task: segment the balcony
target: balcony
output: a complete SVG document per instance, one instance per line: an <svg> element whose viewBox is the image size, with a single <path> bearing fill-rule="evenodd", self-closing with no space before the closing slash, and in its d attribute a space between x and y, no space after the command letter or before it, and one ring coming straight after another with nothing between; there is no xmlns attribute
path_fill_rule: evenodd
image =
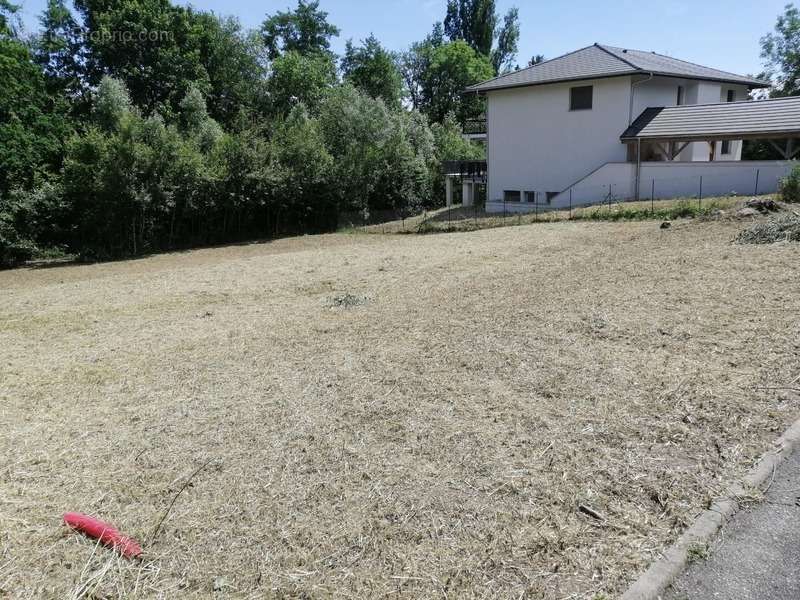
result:
<svg viewBox="0 0 800 600"><path fill-rule="evenodd" d="M462 181L485 182L487 169L487 162L484 160L466 160L464 161L443 161L442 166L443 174L449 177L460 179Z"/></svg>
<svg viewBox="0 0 800 600"><path fill-rule="evenodd" d="M487 133L487 122L485 118L481 119L468 119L465 123L462 132L465 138L476 140L485 140Z"/></svg>

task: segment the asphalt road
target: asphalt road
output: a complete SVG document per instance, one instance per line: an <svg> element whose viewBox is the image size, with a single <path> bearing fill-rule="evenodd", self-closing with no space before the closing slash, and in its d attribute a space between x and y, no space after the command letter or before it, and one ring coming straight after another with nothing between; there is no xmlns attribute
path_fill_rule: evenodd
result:
<svg viewBox="0 0 800 600"><path fill-rule="evenodd" d="M767 493L766 501L740 512L723 528L709 548L709 559L693 562L665 596L663 600L800 600L800 495L800 452L796 452L781 464Z"/></svg>

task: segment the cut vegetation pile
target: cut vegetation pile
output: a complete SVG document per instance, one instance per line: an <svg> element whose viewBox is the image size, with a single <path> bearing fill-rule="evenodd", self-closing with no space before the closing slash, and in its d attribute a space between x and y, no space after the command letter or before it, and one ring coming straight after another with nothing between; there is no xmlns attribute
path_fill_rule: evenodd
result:
<svg viewBox="0 0 800 600"><path fill-rule="evenodd" d="M792 212L771 217L766 220L757 222L743 231L737 236L736 241L741 244L770 244L785 241L791 241L796 242L800 241L800 215Z"/></svg>
<svg viewBox="0 0 800 600"><path fill-rule="evenodd" d="M435 236L332 235L174 254L127 262L0 273L0 403L3 423L0 447L0 594L13 598L518 598L590 600L622 591L732 479L745 472L800 413L800 400L790 391L800 374L800 245L730 245L743 223L736 221L683 222L663 231L651 221L626 223L558 223ZM80 511L111 523L143 545L142 561L123 560L60 524L64 512Z"/></svg>

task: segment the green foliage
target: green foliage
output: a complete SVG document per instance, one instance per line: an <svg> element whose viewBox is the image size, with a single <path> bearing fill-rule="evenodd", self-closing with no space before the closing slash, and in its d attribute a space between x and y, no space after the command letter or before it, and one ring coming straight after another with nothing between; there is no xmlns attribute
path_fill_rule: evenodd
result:
<svg viewBox="0 0 800 600"><path fill-rule="evenodd" d="M800 202L800 166L795 166L788 176L781 180L779 192L782 200L791 203Z"/></svg>
<svg viewBox="0 0 800 600"><path fill-rule="evenodd" d="M454 112L460 123L483 114L483 100L473 95L463 95L464 88L492 77L494 70L489 59L473 50L466 42L460 40L435 47L430 47L426 50L429 54L427 67L421 75L420 88L420 109L433 122L441 122L449 112Z"/></svg>
<svg viewBox="0 0 800 600"><path fill-rule="evenodd" d="M402 79L398 69L396 57L390 52L386 51L373 35L364 40L362 47L354 47L351 40L347 42L344 56L341 63L341 68L344 79L373 98L381 98L391 109L400 109L402 97Z"/></svg>
<svg viewBox="0 0 800 600"><path fill-rule="evenodd" d="M47 92L44 78L26 46L13 39L0 38L0 78L3 90L0 94L0 197L15 187L29 189L39 180L58 170L60 166L64 140L70 133L70 128L65 116L65 104L58 99L52 99Z"/></svg>
<svg viewBox="0 0 800 600"><path fill-rule="evenodd" d="M785 8L784 13L778 17L774 31L761 38L761 56L766 60L768 68L766 75L775 80L776 85L770 95L777 96L786 96L795 95L800 92L800 11L790 3Z"/></svg>
<svg viewBox="0 0 800 600"><path fill-rule="evenodd" d="M87 49L83 41L85 32L75 19L64 0L48 0L48 4L40 19L42 31L34 40L35 60L43 68L49 91L53 94L59 94L69 99L75 114L81 116L88 112L90 96L88 86L86 65L89 57Z"/></svg>
<svg viewBox="0 0 800 600"><path fill-rule="evenodd" d="M503 19L503 25L498 29L498 19L495 0L448 0L446 16L444 22L444 30L450 41L463 40L478 53L491 59L495 74L510 68L517 54L520 31L518 8L511 7ZM492 48L496 39L498 44Z"/></svg>
<svg viewBox="0 0 800 600"><path fill-rule="evenodd" d="M722 208L719 203L712 201L700 202L684 199L667 206L659 206L655 210L645 207L638 207L622 206L611 208L600 206L590 209L584 209L573 214L572 219L579 220L608 220L612 221L656 219L665 220L710 216Z"/></svg>
<svg viewBox="0 0 800 600"><path fill-rule="evenodd" d="M408 96L414 109L420 110L423 102L423 85L430 66L433 51L444 43L444 34L441 23L437 23L430 34L423 41L412 44L409 50L403 53L399 59L399 67Z"/></svg>
<svg viewBox="0 0 800 600"><path fill-rule="evenodd" d="M327 21L328 13L320 10L318 1L298 0L297 8L292 12L279 12L267 18L262 25L261 31L264 43L270 59L274 59L286 52L296 52L300 54L328 53L330 46L330 39L339 35L339 29Z"/></svg>
<svg viewBox="0 0 800 600"><path fill-rule="evenodd" d="M333 158L332 177L337 182L336 195L340 207L344 210L358 210L367 215L374 210L405 209L407 203L415 204L429 198L429 170L434 160L432 137L424 120L418 114L392 113L382 101L373 99L347 84L333 90L320 110L320 124L326 145Z"/></svg>
<svg viewBox="0 0 800 600"><path fill-rule="evenodd" d="M517 56L520 33L518 8L512 7L507 13L504 18L503 25L498 33L497 40L497 46L492 52L491 57L493 66L496 73L500 73L508 71L512 69L513 62Z"/></svg>
<svg viewBox="0 0 800 600"><path fill-rule="evenodd" d="M19 17L18 13L21 6L12 3L7 0L0 0L0 38L5 37L16 37L19 31Z"/></svg>
<svg viewBox="0 0 800 600"><path fill-rule="evenodd" d="M494 0L448 0L444 27L445 33L451 41L463 40L477 52L486 56L490 56L494 40L497 21Z"/></svg>
<svg viewBox="0 0 800 600"><path fill-rule="evenodd" d="M359 46L349 43L341 63L344 82L340 84L329 40L338 33L316 1L299 0L296 10L268 17L259 33L243 32L238 21L159 0L76 0L74 15L64 0L49 0L41 18L41 32L26 44L15 38L16 6L0 0L0 221L0 263L11 264L50 252L66 252L99 258L135 255L167 248L281 234L332 230L344 212L411 214L443 197L440 160L479 157L482 151L461 137L458 121L482 113L482 101L460 95L464 87L493 75L491 59L461 40L445 43L441 24L400 60L371 36ZM476 3L474 11L494 12L494 2ZM402 106L405 80L411 102L417 111ZM475 34L490 51L492 44L477 28Z"/></svg>
<svg viewBox="0 0 800 600"><path fill-rule="evenodd" d="M295 105L302 104L312 112L316 111L324 97L336 82L335 65L331 56L325 53L301 54L295 51L289 51L272 61L270 76L267 85L273 113L279 115L287 115Z"/></svg>
<svg viewBox="0 0 800 600"><path fill-rule="evenodd" d="M124 118L131 113L132 107L129 95L124 83L119 80L106 76L101 81L96 94L94 104L94 111L96 120L101 127L109 131L115 131L119 129Z"/></svg>

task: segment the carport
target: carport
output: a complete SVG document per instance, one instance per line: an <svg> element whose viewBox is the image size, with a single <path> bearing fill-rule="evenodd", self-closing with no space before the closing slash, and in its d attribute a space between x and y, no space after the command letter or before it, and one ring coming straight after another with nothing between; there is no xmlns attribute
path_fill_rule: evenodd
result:
<svg viewBox="0 0 800 600"><path fill-rule="evenodd" d="M800 137L800 96L765 100L711 104L685 105L670 107L654 107L645 109L620 137L621 142L629 146L629 162L636 162L635 179L636 200L640 197L642 150L644 145L649 144L658 149L670 162L689 144L695 142L707 142L709 146L709 158L713 161L717 142L759 139L767 141L787 160L795 158L800 150L794 141Z"/></svg>

